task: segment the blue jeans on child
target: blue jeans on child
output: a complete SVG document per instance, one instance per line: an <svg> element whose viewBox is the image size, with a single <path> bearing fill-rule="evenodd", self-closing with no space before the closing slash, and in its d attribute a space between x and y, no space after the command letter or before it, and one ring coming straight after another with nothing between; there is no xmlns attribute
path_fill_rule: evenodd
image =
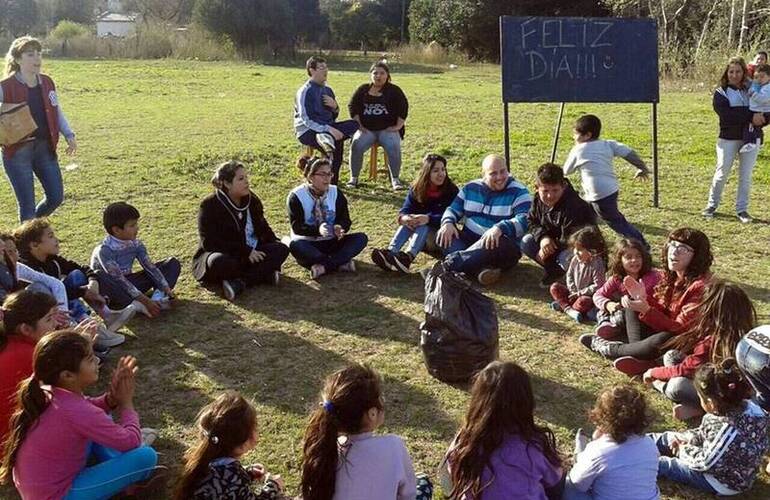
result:
<svg viewBox="0 0 770 500"><path fill-rule="evenodd" d="M451 244L445 251L445 262L449 270L466 274L475 277L485 268L497 268L504 270L514 267L519 261L521 254L518 242L504 235L500 237L498 246L494 249L487 249L483 247L480 236L464 228L459 232L459 237L453 240Z"/></svg>
<svg viewBox="0 0 770 500"><path fill-rule="evenodd" d="M38 217L44 217L50 215L63 202L63 182L60 168L56 155L50 151L48 139L35 139L20 147L10 159L3 154L4 169L14 191L17 201L20 222ZM45 194L42 200L35 206L35 190L33 174L40 181Z"/></svg>
<svg viewBox="0 0 770 500"><path fill-rule="evenodd" d="M758 349L750 344L746 339L741 339L738 344L736 350L736 361L744 374L755 391L755 401L766 411L770 412L770 354Z"/></svg>
<svg viewBox="0 0 770 500"><path fill-rule="evenodd" d="M662 433L651 433L647 436L654 440L660 454L658 475L672 481L691 486L711 494L716 494L717 492L704 477L704 473L692 470L677 458L673 457L673 453L670 443L675 437L676 433L672 432L664 432Z"/></svg>
<svg viewBox="0 0 770 500"><path fill-rule="evenodd" d="M332 184L338 184L340 169L343 157L344 147L344 141L352 136L358 129L358 123L354 120L346 120L339 122L333 122L328 125L340 131L344 136L342 140L335 141L335 149L332 160ZM308 130L298 138L299 142L304 145L312 147L320 151L324 151L316 139L317 132L312 130Z"/></svg>
<svg viewBox="0 0 770 500"><path fill-rule="evenodd" d="M99 463L90 467L84 468L75 478L64 500L95 500L107 499L122 491L132 484L149 479L157 463L157 454L153 448L146 446L142 446L123 453L92 443L87 455L94 457Z"/></svg>
<svg viewBox="0 0 770 500"><path fill-rule="evenodd" d="M399 133L385 130L374 131L368 130L365 132L358 130L353 137L351 142L350 165L351 177L356 178L358 177L362 168L364 155L366 151L370 149L375 142L381 146L387 155L390 174L391 178L395 179L399 178L401 166L401 138Z"/></svg>
<svg viewBox="0 0 770 500"><path fill-rule="evenodd" d="M634 239L642 243L645 247L650 248L641 232L637 228L627 221L624 215L619 211L618 204L618 196L619 192L616 192L611 195L596 201L590 202L596 214L606 222L612 230L626 238Z"/></svg>
<svg viewBox="0 0 770 500"><path fill-rule="evenodd" d="M413 231L406 226L400 225L397 230L388 246L388 250L393 253L399 252L406 243L407 247L403 250L414 258L422 251L431 234L435 236L435 231L430 226L426 225L419 226Z"/></svg>
<svg viewBox="0 0 770 500"><path fill-rule="evenodd" d="M86 316L90 315L90 311L77 295L81 287L88 285L88 280L85 274L79 270L74 270L67 275L62 281L67 292L69 312L70 317L76 321L81 321Z"/></svg>
<svg viewBox="0 0 770 500"><path fill-rule="evenodd" d="M550 275L555 275L563 273L568 267L574 252L568 248L566 249L560 249L556 255L547 259L543 266L546 272ZM527 233L522 238L520 242L520 248L523 254L528 256L531 259L536 262L537 255L540 250L540 243L531 233Z"/></svg>
<svg viewBox="0 0 770 500"><path fill-rule="evenodd" d="M308 269L317 264L323 265L328 273L335 270L350 261L364 249L369 241L365 233L351 233L345 235L342 239L316 240L295 240L290 243L290 251L300 265Z"/></svg>

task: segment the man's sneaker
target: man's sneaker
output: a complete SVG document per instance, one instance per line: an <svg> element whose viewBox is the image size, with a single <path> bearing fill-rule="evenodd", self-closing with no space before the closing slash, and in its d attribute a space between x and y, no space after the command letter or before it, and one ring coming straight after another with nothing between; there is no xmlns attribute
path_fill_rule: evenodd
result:
<svg viewBox="0 0 770 500"><path fill-rule="evenodd" d="M101 349L114 347L123 344L125 341L125 336L108 330L104 325L97 325L97 333L94 341L94 345Z"/></svg>
<svg viewBox="0 0 770 500"><path fill-rule="evenodd" d="M395 191L399 191L405 189L405 187L401 180L398 178L393 178L392 183L392 189Z"/></svg>
<svg viewBox="0 0 770 500"><path fill-rule="evenodd" d="M620 333L619 328L613 326L608 322L603 322L596 328L595 333L598 336L606 340L612 340L618 337Z"/></svg>
<svg viewBox="0 0 770 500"><path fill-rule="evenodd" d="M119 310L113 310L105 307L104 315L103 318L106 328L114 332L119 330L133 318L137 311L133 304L130 304L126 307Z"/></svg>
<svg viewBox="0 0 770 500"><path fill-rule="evenodd" d="M371 259L373 263L383 270L388 271L394 271L395 269L391 263L387 258L387 256L390 252L386 250L374 248L371 253Z"/></svg>
<svg viewBox="0 0 770 500"><path fill-rule="evenodd" d="M346 263L338 267L338 270L344 272L349 272L354 273L356 272L356 268L355 264L353 260L351 260Z"/></svg>
<svg viewBox="0 0 770 500"><path fill-rule="evenodd" d="M742 211L737 214L737 217L741 223L747 224L752 222L752 217L746 211Z"/></svg>
<svg viewBox="0 0 770 500"><path fill-rule="evenodd" d="M484 286L488 286L493 284L499 280L502 272L499 268L486 268L479 273L477 278L480 284Z"/></svg>
<svg viewBox="0 0 770 500"><path fill-rule="evenodd" d="M223 280L222 282L223 292L225 299L232 302L245 289L245 284L242 280L238 279L231 280Z"/></svg>
<svg viewBox="0 0 770 500"><path fill-rule="evenodd" d="M316 136L316 140L321 147L324 152L329 156L333 154L336 148L336 144L334 138L331 134L325 133L317 133Z"/></svg>
<svg viewBox="0 0 770 500"><path fill-rule="evenodd" d="M349 181L346 184L347 187L353 188L357 188L358 186L358 178L352 177L351 177Z"/></svg>
<svg viewBox="0 0 770 500"><path fill-rule="evenodd" d="M579 323L583 322L583 315L578 311L570 307L565 310L566 315L568 316L575 321Z"/></svg>
<svg viewBox="0 0 770 500"><path fill-rule="evenodd" d="M311 266L310 273L311 279L315 280L326 273L326 271L325 267L321 264L315 264Z"/></svg>
<svg viewBox="0 0 770 500"><path fill-rule="evenodd" d="M631 377L643 374L647 370L655 366L653 361L642 360L629 356L625 356L615 359L612 365L619 371Z"/></svg>
<svg viewBox="0 0 770 500"><path fill-rule="evenodd" d="M389 258L387 258L388 262L395 265L396 270L400 271L403 273L408 273L411 264L414 258L409 254L405 252L400 252L396 254L390 254Z"/></svg>
<svg viewBox="0 0 770 500"><path fill-rule="evenodd" d="M709 219L713 219L715 215L716 211L716 207L706 207L701 213L701 215L705 218Z"/></svg>
<svg viewBox="0 0 770 500"><path fill-rule="evenodd" d="M614 345L622 345L621 342L605 340L593 334L584 334L579 337L579 342L587 348L607 358L612 358L611 347Z"/></svg>

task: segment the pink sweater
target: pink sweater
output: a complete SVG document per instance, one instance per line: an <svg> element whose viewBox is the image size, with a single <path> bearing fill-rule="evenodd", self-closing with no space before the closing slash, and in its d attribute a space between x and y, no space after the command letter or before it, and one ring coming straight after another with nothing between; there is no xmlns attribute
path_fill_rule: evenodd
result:
<svg viewBox="0 0 770 500"><path fill-rule="evenodd" d="M89 443L94 442L121 452L129 451L142 445L138 414L132 410L122 410L120 424L114 422L107 413L109 409L103 395L98 398L89 398L54 386L50 403L22 442L13 471L14 483L23 499L38 500L60 499L65 496L76 476L85 468Z"/></svg>
<svg viewBox="0 0 770 500"><path fill-rule="evenodd" d="M601 311L606 311L606 305L610 302L619 302L622 296L627 295L627 291L623 283L623 278L613 274L593 295L594 305ZM653 296L655 287L661 278L660 270L653 269L642 277L640 281L645 287L646 293L648 297Z"/></svg>

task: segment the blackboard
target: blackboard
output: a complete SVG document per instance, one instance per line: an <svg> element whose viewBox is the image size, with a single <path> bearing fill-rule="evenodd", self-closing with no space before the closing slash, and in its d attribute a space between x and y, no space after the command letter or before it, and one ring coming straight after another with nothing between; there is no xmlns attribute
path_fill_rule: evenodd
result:
<svg viewBox="0 0 770 500"><path fill-rule="evenodd" d="M500 22L503 102L659 102L658 70L657 26L654 20L644 19L554 17L522 17L502 16Z"/></svg>

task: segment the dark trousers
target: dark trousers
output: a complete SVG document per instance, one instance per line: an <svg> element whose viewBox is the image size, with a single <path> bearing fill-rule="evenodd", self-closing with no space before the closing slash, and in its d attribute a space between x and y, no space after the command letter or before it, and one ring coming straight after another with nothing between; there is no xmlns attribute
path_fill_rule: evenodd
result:
<svg viewBox="0 0 770 500"><path fill-rule="evenodd" d="M638 359L645 360L654 360L658 358L663 354L662 349L663 344L673 337L673 334L666 332L660 332L651 335L640 341L616 346L612 348L611 353L614 357L631 356Z"/></svg>
<svg viewBox="0 0 770 500"><path fill-rule="evenodd" d="M463 228L459 235L446 250L445 262L449 270L466 274L475 277L485 268L498 268L504 270L514 267L521 258L521 252L518 243L506 236L501 236L497 248L493 249L485 249L479 236L467 229Z"/></svg>
<svg viewBox="0 0 770 500"><path fill-rule="evenodd" d="M593 297L581 295L573 298L570 298L571 293L565 284L559 282L551 284L550 291L552 297L559 305L564 310L570 307L584 315L594 309Z"/></svg>
<svg viewBox="0 0 770 500"><path fill-rule="evenodd" d="M624 308L623 311L626 334L628 343L634 343L642 341L654 333L656 333L640 320L638 313L628 308Z"/></svg>
<svg viewBox="0 0 770 500"><path fill-rule="evenodd" d="M346 234L342 239L321 240L317 241L309 240L295 240L290 243L290 251L300 265L308 269L317 264L323 265L327 272L334 271L340 266L350 261L364 249L368 242L368 236L363 233Z"/></svg>
<svg viewBox="0 0 770 500"><path fill-rule="evenodd" d="M612 230L626 238L634 239L640 242L648 248L649 246L641 232L637 228L627 221L624 215L619 211L618 204L618 197L619 191L599 200L591 202L593 208L597 215L603 219L609 226Z"/></svg>
<svg viewBox="0 0 770 500"><path fill-rule="evenodd" d="M274 272L280 270L289 253L288 247L278 241L259 245L257 250L266 253L265 257L262 261L255 263L250 262L247 258L239 257L217 252L210 253L206 261L206 272L203 280L207 282L218 283L224 280L242 279L249 286L265 283L272 283Z"/></svg>
<svg viewBox="0 0 770 500"><path fill-rule="evenodd" d="M115 278L98 270L97 277L99 283L101 295L107 297L109 306L113 309L121 309L132 303L134 299L123 286L121 282ZM156 266L163 275L168 283L170 288L174 288L181 271L181 265L176 258L172 257L155 263ZM151 289L155 288L155 284L147 271L141 270L142 271L131 273L124 276L129 281L139 290L143 293L147 293Z"/></svg>
<svg viewBox="0 0 770 500"><path fill-rule="evenodd" d="M328 124L340 131L344 136L342 140L335 141L335 149L332 160L332 184L338 184L340 171L343 158L344 146L344 141L353 136L358 129L358 123L354 120L347 120ZM298 138L303 145L310 146L322 152L323 150L316 140L317 131L309 130Z"/></svg>

